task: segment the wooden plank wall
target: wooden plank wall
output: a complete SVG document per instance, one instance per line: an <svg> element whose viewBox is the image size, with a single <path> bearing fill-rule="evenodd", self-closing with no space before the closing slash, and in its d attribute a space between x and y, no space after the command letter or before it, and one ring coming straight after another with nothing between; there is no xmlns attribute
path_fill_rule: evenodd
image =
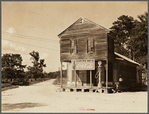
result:
<svg viewBox="0 0 149 114"><path fill-rule="evenodd" d="M60 57L61 61L71 61L73 59L89 59L102 60L106 60L107 54L107 29L103 29L103 28L87 21L83 22L85 23L80 23L82 22L80 19L79 21L69 28L62 34L61 33L60 40L61 40L60 47L61 53ZM89 53L87 53L87 42L88 38L93 38L94 42L95 50L95 52L91 54ZM70 51L71 43L70 45L70 40L72 40L73 39L77 39L77 48L78 53L75 54L71 54Z"/></svg>
<svg viewBox="0 0 149 114"><path fill-rule="evenodd" d="M112 61L114 52L113 40L111 39L107 39L108 34L107 36L108 31L102 27L87 21L84 21L82 24L82 20L79 20L71 26L59 36L60 38L60 57L61 61L65 62L70 61L73 59L95 59L97 65L98 60L99 61L106 61L107 57L108 56L109 56L111 61ZM80 78L83 83L89 83L89 71L77 71L78 78ZM89 38L91 38L94 40L94 44L95 50L93 53L88 53L87 43ZM71 43L70 41L74 39L78 40L77 41L77 52L79 52L75 54L74 52L72 55L70 51ZM94 77L98 69L98 66L96 66L96 70L92 72L93 80L94 85L97 85L97 79ZM102 81L105 81L105 75L106 77L105 69L104 67L104 71L102 73ZM112 77L108 79L112 80L113 76L113 72L109 71L109 74L112 74ZM75 79L73 75L72 77L74 78L73 80ZM110 66L111 68L111 63L110 62ZM106 42L108 41L109 43ZM109 52L106 51L108 50ZM109 69L111 70L113 69Z"/></svg>
<svg viewBox="0 0 149 114"><path fill-rule="evenodd" d="M71 61L73 59L89 59L102 60L106 60L107 56L107 48L106 35L104 36L92 36L92 39L93 37L95 44L94 42L95 48L95 52L91 54L89 53L87 53L87 41L89 37L80 37L76 38L77 40L77 51L78 53L72 55L70 51L71 44L70 43L71 38L66 40L62 40L61 42L62 42L60 47L61 49L61 61Z"/></svg>
<svg viewBox="0 0 149 114"><path fill-rule="evenodd" d="M109 62L108 69L108 80L109 82L113 82L113 62Z"/></svg>
<svg viewBox="0 0 149 114"><path fill-rule="evenodd" d="M115 60L113 64L113 82L118 82L118 64L116 60Z"/></svg>
<svg viewBox="0 0 149 114"><path fill-rule="evenodd" d="M108 46L108 60L109 62L113 62L114 60L114 39L108 34L107 33Z"/></svg>
<svg viewBox="0 0 149 114"><path fill-rule="evenodd" d="M119 75L121 75L123 79L123 82L121 84L122 86L127 87L135 87L136 83L136 67L128 65L129 64L125 64L121 62L120 61L118 68L119 66Z"/></svg>

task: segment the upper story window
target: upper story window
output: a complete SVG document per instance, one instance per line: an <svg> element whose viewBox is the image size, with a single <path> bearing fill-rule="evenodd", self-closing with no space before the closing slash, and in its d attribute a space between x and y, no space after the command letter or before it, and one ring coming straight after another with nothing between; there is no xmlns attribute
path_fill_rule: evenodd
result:
<svg viewBox="0 0 149 114"><path fill-rule="evenodd" d="M73 54L77 53L77 40L71 40L71 48L69 49L71 49L70 53Z"/></svg>
<svg viewBox="0 0 149 114"><path fill-rule="evenodd" d="M88 53L92 53L95 52L94 39L92 38L88 38L87 45L87 51Z"/></svg>

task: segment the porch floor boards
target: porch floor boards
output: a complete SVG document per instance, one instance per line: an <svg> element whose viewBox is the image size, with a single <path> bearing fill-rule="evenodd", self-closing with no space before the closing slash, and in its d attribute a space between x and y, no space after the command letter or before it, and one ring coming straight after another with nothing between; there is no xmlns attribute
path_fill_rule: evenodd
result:
<svg viewBox="0 0 149 114"><path fill-rule="evenodd" d="M62 88L68 89L101 89L96 86L92 86L93 87L91 88L91 86L80 86L75 87L74 85L72 86L65 86L65 84ZM102 87L100 88L102 89L106 89L106 87L104 86ZM114 88L112 87L108 87L108 89Z"/></svg>
<svg viewBox="0 0 149 114"><path fill-rule="evenodd" d="M106 92L106 87L99 88L96 86L92 86L92 88L89 86L76 86L78 87L72 86L63 86L61 89L61 91L66 92L96 92L101 93ZM112 89L112 87L108 87L108 91L110 89Z"/></svg>

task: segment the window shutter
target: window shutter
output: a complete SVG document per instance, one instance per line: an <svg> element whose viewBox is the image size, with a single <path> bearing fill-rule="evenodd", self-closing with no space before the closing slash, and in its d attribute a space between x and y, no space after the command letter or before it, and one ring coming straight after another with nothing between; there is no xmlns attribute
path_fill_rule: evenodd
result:
<svg viewBox="0 0 149 114"><path fill-rule="evenodd" d="M77 47L77 40L71 40L71 45L70 49L71 47L71 52L69 53L77 53L78 52Z"/></svg>
<svg viewBox="0 0 149 114"><path fill-rule="evenodd" d="M93 39L94 38L90 39L90 47L93 47Z"/></svg>
<svg viewBox="0 0 149 114"><path fill-rule="evenodd" d="M71 44L70 40L64 40L66 41L61 41L60 43L61 53L70 53L70 44Z"/></svg>
<svg viewBox="0 0 149 114"><path fill-rule="evenodd" d="M90 40L89 38L87 42L88 44L88 52L92 51L89 49L91 49L90 44Z"/></svg>
<svg viewBox="0 0 149 114"><path fill-rule="evenodd" d="M72 53L72 41L70 39L70 53Z"/></svg>
<svg viewBox="0 0 149 114"><path fill-rule="evenodd" d="M87 45L88 49L87 47L89 53L95 52L94 51L94 42L93 38L89 38L87 42L88 46Z"/></svg>
<svg viewBox="0 0 149 114"><path fill-rule="evenodd" d="M74 40L74 53L77 53L77 40Z"/></svg>

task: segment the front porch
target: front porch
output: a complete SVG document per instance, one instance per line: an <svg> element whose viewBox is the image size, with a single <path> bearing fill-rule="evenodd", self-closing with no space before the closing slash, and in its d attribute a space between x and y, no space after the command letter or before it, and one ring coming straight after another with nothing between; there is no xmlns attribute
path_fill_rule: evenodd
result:
<svg viewBox="0 0 149 114"><path fill-rule="evenodd" d="M106 92L110 89L111 89L115 88L113 86L114 84L110 77L108 82L108 78L106 74L108 74L108 71L106 71L106 67L107 67L106 61L92 61L93 63L93 68L91 69L85 68L87 69L82 69L75 66L76 69L74 69L72 60L71 62L67 62L67 70L66 68L67 73L66 76L64 76L66 79L64 83L63 84L62 73L61 71L61 91L79 91L86 92L84 91L95 92L99 92L101 93ZM88 60L78 60L79 62L86 61L86 64ZM63 66L62 63L61 61L61 66ZM88 61L88 64L91 64L91 62L89 63ZM75 63L75 65L79 65L77 64ZM62 69L61 70L62 72Z"/></svg>

